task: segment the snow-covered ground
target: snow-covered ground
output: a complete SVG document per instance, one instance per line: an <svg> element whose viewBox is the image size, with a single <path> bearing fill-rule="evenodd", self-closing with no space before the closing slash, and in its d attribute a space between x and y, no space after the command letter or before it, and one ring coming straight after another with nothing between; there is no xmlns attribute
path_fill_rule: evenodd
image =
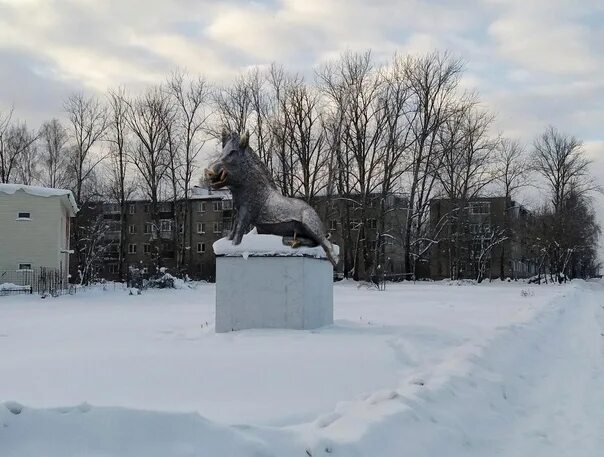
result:
<svg viewBox="0 0 604 457"><path fill-rule="evenodd" d="M465 284L429 283L389 285L384 293L343 282L335 286L335 326L315 331L255 330L216 335L213 331L214 286L201 284L195 289L147 291L139 297L111 287L53 299L24 296L0 297L0 403L0 457L51 456L328 456L600 456L604 453L604 283L578 281L562 286L530 286L518 283Z"/></svg>

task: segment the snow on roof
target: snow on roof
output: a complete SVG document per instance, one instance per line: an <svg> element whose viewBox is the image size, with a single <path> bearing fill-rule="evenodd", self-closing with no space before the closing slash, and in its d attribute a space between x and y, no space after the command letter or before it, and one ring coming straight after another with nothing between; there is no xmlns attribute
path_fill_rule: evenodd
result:
<svg viewBox="0 0 604 457"><path fill-rule="evenodd" d="M197 200L212 199L216 199L229 200L233 198L229 190L224 189L216 190L212 190L204 187L194 186L191 190L191 199Z"/></svg>
<svg viewBox="0 0 604 457"><path fill-rule="evenodd" d="M255 228L249 233L244 235L239 245L234 245L231 240L223 238L213 243L214 255L234 257L239 256L246 258L249 256L253 257L280 256L327 258L326 254L322 247L302 247L294 248L283 244L282 237L273 235L258 234ZM338 245L333 245L334 252L338 255L339 249Z"/></svg>
<svg viewBox="0 0 604 457"><path fill-rule="evenodd" d="M36 186L32 186L20 184L0 184L0 192L11 195L16 193L18 191L22 191L30 195L42 197L59 197L66 198L74 215L78 212L78 208L73 194L70 190L64 189L49 188Z"/></svg>

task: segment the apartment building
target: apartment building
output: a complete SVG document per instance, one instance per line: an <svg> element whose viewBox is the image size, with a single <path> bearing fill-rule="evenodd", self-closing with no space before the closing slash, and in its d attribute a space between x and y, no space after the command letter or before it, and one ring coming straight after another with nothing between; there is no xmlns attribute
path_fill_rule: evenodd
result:
<svg viewBox="0 0 604 457"><path fill-rule="evenodd" d="M404 274L403 235L407 213L407 198L402 195L394 194L387 196L384 202L384 229L380 232L381 197L376 194L370 196L364 212L358 196L343 198L336 195L317 197L315 206L324 223L332 242L340 246L340 259L338 267L338 271L357 269L359 277L365 277L369 274L382 273L394 276ZM364 245L366 240L366 254L356 247Z"/></svg>
<svg viewBox="0 0 604 457"><path fill-rule="evenodd" d="M215 260L212 244L227 233L231 227L233 214L231 194L224 190L214 191L198 187L194 187L189 201L164 201L159 203L159 224L153 221L150 201L141 199L128 201L125 219L126 242L124 244L124 263L121 268L126 273L130 267L137 267L145 274L154 274L156 266L165 267L170 272L182 275L186 274L195 279L213 280L215 276ZM102 217L106 223L104 237L107 244L98 276L111 280L119 279L119 243L122 227L120 220L120 206L116 203L104 202L88 208L91 217Z"/></svg>
<svg viewBox="0 0 604 457"><path fill-rule="evenodd" d="M526 255L526 225L529 220L530 214L526 209L509 198L501 197L482 197L466 201L446 199L432 199L430 206L430 222L433 227L438 224L445 224L439 234L439 242L432 247L430 258L430 275L431 279L456 278L476 279L482 267L485 278L524 278L535 274L535 265Z"/></svg>

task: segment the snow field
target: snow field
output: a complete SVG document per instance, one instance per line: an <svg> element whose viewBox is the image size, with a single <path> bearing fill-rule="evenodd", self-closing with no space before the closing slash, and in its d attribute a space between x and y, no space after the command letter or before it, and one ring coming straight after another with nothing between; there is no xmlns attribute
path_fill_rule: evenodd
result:
<svg viewBox="0 0 604 457"><path fill-rule="evenodd" d="M577 455L596 456L601 448L602 404L602 284L577 282L566 286L542 287L503 283L458 286L435 283L390 285L384 293L359 287L351 282L335 285L335 326L315 331L254 330L220 335L213 334L213 285L203 285L194 290L149 291L141 296L128 296L126 291L94 292L51 300L16 297L0 297L0 398L9 401L0 410L0 446L11 456L35 455L43 447L45 455L225 455L402 455Z"/></svg>

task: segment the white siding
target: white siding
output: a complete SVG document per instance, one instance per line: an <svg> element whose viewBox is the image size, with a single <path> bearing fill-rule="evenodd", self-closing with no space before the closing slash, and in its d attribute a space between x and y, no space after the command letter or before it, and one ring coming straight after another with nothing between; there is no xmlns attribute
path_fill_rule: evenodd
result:
<svg viewBox="0 0 604 457"><path fill-rule="evenodd" d="M60 251L67 249L69 245L67 229L69 217L60 197L41 197L28 194L22 191L18 191L12 195L0 192L0 270L12 270L17 269L19 263L31 263L33 268L40 267L62 268L66 272L68 268L68 255ZM26 221L16 220L19 212L29 212L32 220Z"/></svg>

